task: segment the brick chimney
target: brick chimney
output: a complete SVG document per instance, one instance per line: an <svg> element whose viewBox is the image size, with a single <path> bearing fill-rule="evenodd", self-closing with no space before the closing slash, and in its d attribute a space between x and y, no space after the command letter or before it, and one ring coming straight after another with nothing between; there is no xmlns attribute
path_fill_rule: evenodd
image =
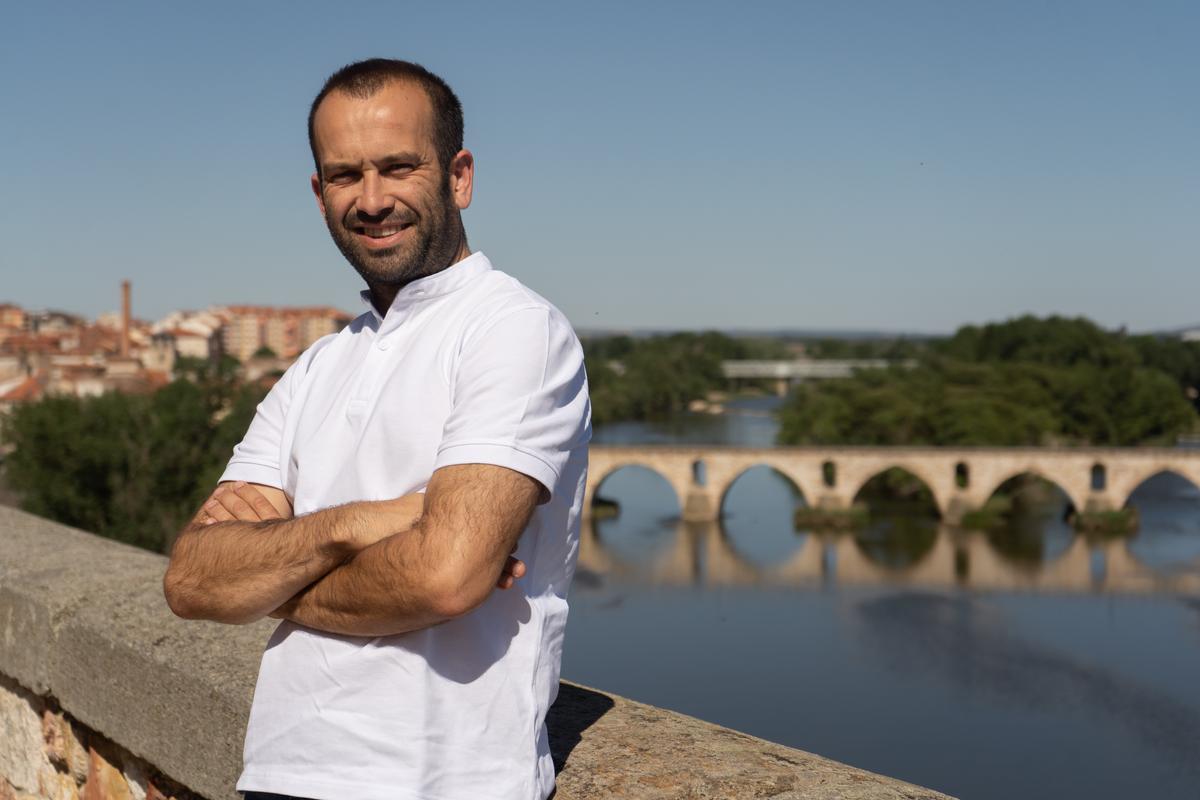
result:
<svg viewBox="0 0 1200 800"><path fill-rule="evenodd" d="M121 355L124 359L130 356L131 295L131 284L129 280L125 280L121 282L122 296L121 341L120 349Z"/></svg>

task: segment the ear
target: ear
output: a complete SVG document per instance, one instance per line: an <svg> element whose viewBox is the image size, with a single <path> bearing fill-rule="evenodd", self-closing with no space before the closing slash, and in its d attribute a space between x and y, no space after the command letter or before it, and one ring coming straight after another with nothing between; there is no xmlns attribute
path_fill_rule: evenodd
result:
<svg viewBox="0 0 1200 800"><path fill-rule="evenodd" d="M473 156L469 150L464 149L459 151L451 161L449 175L451 193L457 207L461 210L468 208L471 202L473 190L474 160Z"/></svg>
<svg viewBox="0 0 1200 800"><path fill-rule="evenodd" d="M312 191L316 198L322 217L326 216L326 210L321 189L321 184L319 175L314 171L310 179Z"/></svg>

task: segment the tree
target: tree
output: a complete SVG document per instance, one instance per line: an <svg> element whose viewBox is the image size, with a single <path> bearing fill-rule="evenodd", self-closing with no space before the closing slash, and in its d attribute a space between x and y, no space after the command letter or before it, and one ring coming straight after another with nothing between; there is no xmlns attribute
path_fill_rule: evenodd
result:
<svg viewBox="0 0 1200 800"><path fill-rule="evenodd" d="M190 378L179 378L151 395L130 395L115 392L88 398L53 396L14 408L0 430L0 438L15 449L7 460L7 479L22 498L22 506L30 512L147 549L161 551L211 489L265 392L257 386L238 386L220 363L199 362L183 365Z"/></svg>

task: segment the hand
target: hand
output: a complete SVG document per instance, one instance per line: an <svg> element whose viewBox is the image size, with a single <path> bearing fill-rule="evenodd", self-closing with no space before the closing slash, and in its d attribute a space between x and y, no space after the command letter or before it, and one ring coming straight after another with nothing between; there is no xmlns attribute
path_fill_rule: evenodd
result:
<svg viewBox="0 0 1200 800"><path fill-rule="evenodd" d="M285 499L280 501L284 507L279 509L260 491L254 485L239 481L220 485L202 507L196 518L197 523L207 525L228 521L244 521L251 522L290 519L293 511Z"/></svg>

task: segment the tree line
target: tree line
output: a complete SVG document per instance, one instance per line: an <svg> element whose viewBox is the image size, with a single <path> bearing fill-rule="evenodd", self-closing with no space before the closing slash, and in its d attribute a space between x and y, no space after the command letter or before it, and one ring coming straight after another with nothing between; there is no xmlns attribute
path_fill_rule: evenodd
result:
<svg viewBox="0 0 1200 800"><path fill-rule="evenodd" d="M1197 428L1197 388L1200 384L1200 343L1107 331L1086 319L1024 317L1005 322L960 328L952 337L923 344L914 367L864 370L848 378L802 384L781 410L781 444L917 445L1102 445L1115 446L1173 444L1178 436Z"/></svg>
<svg viewBox="0 0 1200 800"><path fill-rule="evenodd" d="M626 336L588 338L583 340L594 424L631 420L660 420L685 410L689 402L726 387L721 368L722 360L743 359L777 359L791 357L784 343L769 339L735 338L713 331L699 333L678 333L641 338Z"/></svg>
<svg viewBox="0 0 1200 800"><path fill-rule="evenodd" d="M50 396L38 402L16 406L3 421L0 436L13 449L5 461L5 478L20 497L24 510L88 531L154 551L165 551L174 532L184 525L216 483L236 443L240 440L266 390L261 386L236 381L236 362L231 359L216 363L181 358L176 367L178 378L151 394L108 393L94 397Z"/></svg>

